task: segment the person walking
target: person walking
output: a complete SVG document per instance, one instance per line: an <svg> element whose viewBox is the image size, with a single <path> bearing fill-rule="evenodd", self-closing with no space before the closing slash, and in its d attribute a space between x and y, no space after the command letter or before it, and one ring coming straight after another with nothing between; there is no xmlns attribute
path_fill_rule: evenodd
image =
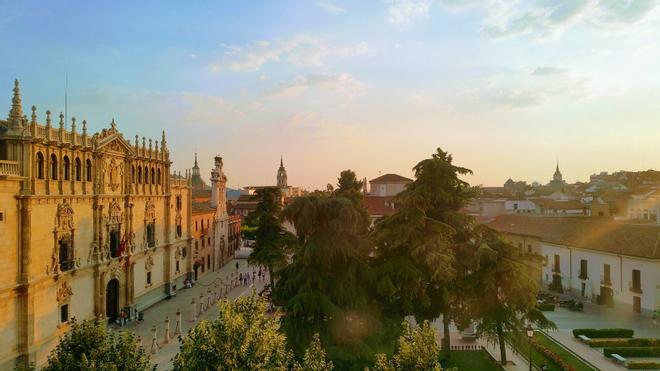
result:
<svg viewBox="0 0 660 371"><path fill-rule="evenodd" d="M239 269L239 262L237 261L235 265L236 269L237 272Z"/></svg>

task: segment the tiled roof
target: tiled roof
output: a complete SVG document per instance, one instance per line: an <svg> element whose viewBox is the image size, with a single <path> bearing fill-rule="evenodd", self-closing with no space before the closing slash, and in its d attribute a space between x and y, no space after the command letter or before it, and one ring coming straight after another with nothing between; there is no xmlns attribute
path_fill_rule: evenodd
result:
<svg viewBox="0 0 660 371"><path fill-rule="evenodd" d="M403 182L408 183L413 182L413 180L396 174L385 174L369 181L372 182Z"/></svg>
<svg viewBox="0 0 660 371"><path fill-rule="evenodd" d="M579 200L570 200L562 201L558 200L537 198L537 199L530 200L534 202L534 203L547 209L568 210L583 210L586 206L582 204Z"/></svg>
<svg viewBox="0 0 660 371"><path fill-rule="evenodd" d="M192 201L192 213L194 214L198 214L213 213L217 210L209 204L211 203L205 202L200 202Z"/></svg>
<svg viewBox="0 0 660 371"><path fill-rule="evenodd" d="M391 206L393 202L394 197L390 196L378 197L380 196L364 196L363 203L369 215L382 215L382 216L394 214L396 210Z"/></svg>
<svg viewBox="0 0 660 371"><path fill-rule="evenodd" d="M655 225L626 223L611 221L605 221L582 218L573 218L543 217L512 215L500 215L487 225L496 230L505 233L534 236L548 243L595 250L623 255L655 259L660 259L660 226Z"/></svg>

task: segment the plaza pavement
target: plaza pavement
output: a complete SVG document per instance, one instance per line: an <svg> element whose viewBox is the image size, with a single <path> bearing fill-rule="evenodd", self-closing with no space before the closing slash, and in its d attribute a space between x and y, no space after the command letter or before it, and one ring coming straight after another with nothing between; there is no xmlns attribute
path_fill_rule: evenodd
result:
<svg viewBox="0 0 660 371"><path fill-rule="evenodd" d="M144 311L144 321L139 323L130 323L118 329L129 330L141 337L145 351L151 353L153 336L152 327L156 327L157 342L160 347L155 354L151 354L151 362L156 364L158 370L166 370L171 369L172 359L178 353L180 345L178 336L174 334L176 326L176 315L178 309L181 313L181 334L184 335L202 319L213 319L218 317L218 307L214 302L199 316L195 322L192 321L193 311L191 302L194 298L197 305L200 300L200 294L204 294L204 302L208 303L209 290L216 290L215 284L219 284L221 278L225 283L230 275L236 273L236 262L239 262L239 272L252 272L254 266L248 266L246 259L234 259L218 270L208 273L200 278L191 289L179 289L176 296L162 301ZM225 293L224 297L232 299L248 294L254 289L258 292L267 284L268 276L260 281L255 282L251 285L245 286L240 285L228 287L229 291ZM164 344L166 326L165 321L166 315L170 320L170 340L168 344ZM210 293L211 301L213 301L213 293ZM224 291L218 287L217 291Z"/></svg>

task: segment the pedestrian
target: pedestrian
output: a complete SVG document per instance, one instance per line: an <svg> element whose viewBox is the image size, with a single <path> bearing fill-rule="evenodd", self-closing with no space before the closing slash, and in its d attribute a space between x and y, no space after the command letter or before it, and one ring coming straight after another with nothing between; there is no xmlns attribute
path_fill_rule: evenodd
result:
<svg viewBox="0 0 660 371"><path fill-rule="evenodd" d="M239 262L237 261L235 265L236 269L237 272L239 269Z"/></svg>
<svg viewBox="0 0 660 371"><path fill-rule="evenodd" d="M255 282L256 274L256 270L253 269L252 274L252 280L253 284Z"/></svg>
<svg viewBox="0 0 660 371"><path fill-rule="evenodd" d="M257 275L258 273L258 278L260 282L261 280L261 269L259 268Z"/></svg>
<svg viewBox="0 0 660 371"><path fill-rule="evenodd" d="M239 273L239 281L240 285L243 285L243 274L241 273Z"/></svg>

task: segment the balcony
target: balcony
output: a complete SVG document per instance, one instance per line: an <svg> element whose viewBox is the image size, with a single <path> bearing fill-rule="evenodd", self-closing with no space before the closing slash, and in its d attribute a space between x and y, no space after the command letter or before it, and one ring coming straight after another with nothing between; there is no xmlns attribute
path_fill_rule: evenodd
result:
<svg viewBox="0 0 660 371"><path fill-rule="evenodd" d="M635 293L640 294L644 293L643 292L641 288L641 283L637 282L629 282L629 291Z"/></svg>
<svg viewBox="0 0 660 371"><path fill-rule="evenodd" d="M587 273L585 272L580 272L580 274L578 276L579 279L582 280L588 280L589 278Z"/></svg>
<svg viewBox="0 0 660 371"><path fill-rule="evenodd" d="M19 162L15 161L0 160L0 176L20 176Z"/></svg>
<svg viewBox="0 0 660 371"><path fill-rule="evenodd" d="M610 277L605 277L601 276L601 278L600 282L602 286L606 286L611 287L612 285L612 283Z"/></svg>

